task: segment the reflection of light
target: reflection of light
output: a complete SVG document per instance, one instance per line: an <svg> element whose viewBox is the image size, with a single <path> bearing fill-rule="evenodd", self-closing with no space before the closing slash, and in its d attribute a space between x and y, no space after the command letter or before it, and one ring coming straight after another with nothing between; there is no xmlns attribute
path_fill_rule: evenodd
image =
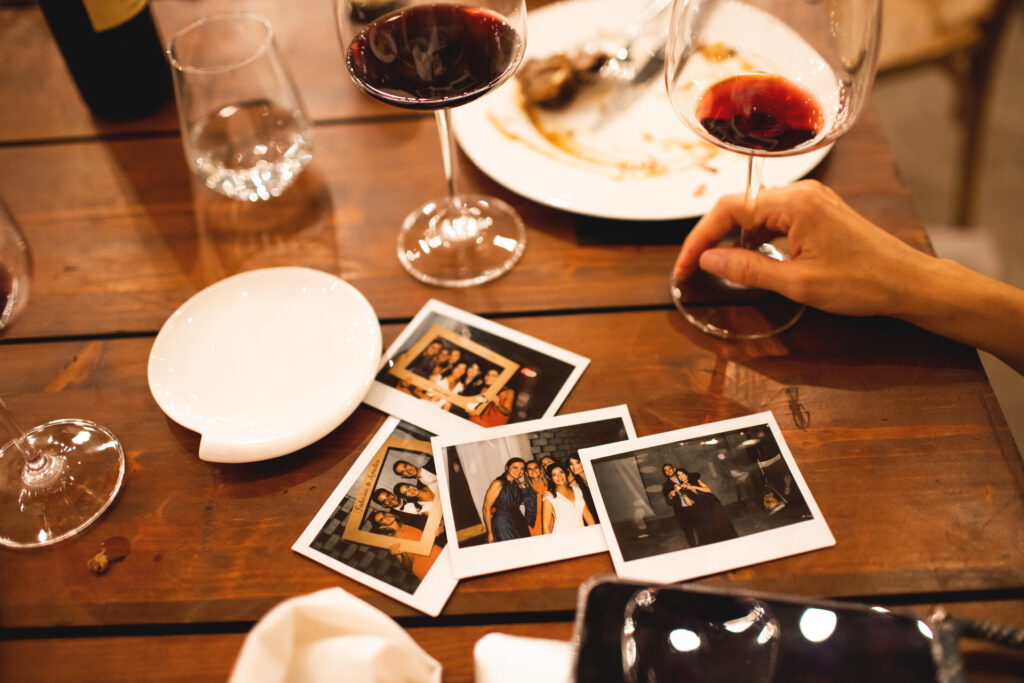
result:
<svg viewBox="0 0 1024 683"><path fill-rule="evenodd" d="M800 631L807 640L817 643L823 642L831 636L835 629L837 622L837 616L834 611L815 608L807 608L800 619L799 624Z"/></svg>
<svg viewBox="0 0 1024 683"><path fill-rule="evenodd" d="M711 439L700 442L701 445L715 445L719 443L719 441L716 437Z"/></svg>
<svg viewBox="0 0 1024 683"><path fill-rule="evenodd" d="M756 639L756 642L761 645L765 645L771 641L776 637L778 630L774 622L768 622L758 635Z"/></svg>
<svg viewBox="0 0 1024 683"><path fill-rule="evenodd" d="M891 612L887 609L881 606L872 606L870 609L873 611L881 613L888 613Z"/></svg>
<svg viewBox="0 0 1024 683"><path fill-rule="evenodd" d="M512 253L516 248L518 244L518 241L514 239L501 236L495 236L493 239L493 245Z"/></svg>
<svg viewBox="0 0 1024 683"><path fill-rule="evenodd" d="M741 442L740 446L749 446L757 444L760 442L760 439L747 439L742 442Z"/></svg>
<svg viewBox="0 0 1024 683"><path fill-rule="evenodd" d="M732 633L741 633L747 630L764 615L764 611L760 607L756 607L746 615L726 622L723 625L726 630Z"/></svg>
<svg viewBox="0 0 1024 683"><path fill-rule="evenodd" d="M77 432L77 434L72 438L72 442L79 445L86 443L90 437L88 432L84 430Z"/></svg>
<svg viewBox="0 0 1024 683"><path fill-rule="evenodd" d="M535 378L538 374L532 368L524 367L520 370L521 374L527 377Z"/></svg>
<svg viewBox="0 0 1024 683"><path fill-rule="evenodd" d="M676 651L683 652L693 652L700 648L701 644L701 640L698 634L688 629L681 628L672 630L669 635L669 642Z"/></svg>
<svg viewBox="0 0 1024 683"><path fill-rule="evenodd" d="M918 630L927 638L931 640L934 636L933 632L925 622L918 620L917 625Z"/></svg>
<svg viewBox="0 0 1024 683"><path fill-rule="evenodd" d="M628 637L625 642L624 651L624 656L625 664L628 668L632 668L636 662L637 648L635 640L633 637Z"/></svg>

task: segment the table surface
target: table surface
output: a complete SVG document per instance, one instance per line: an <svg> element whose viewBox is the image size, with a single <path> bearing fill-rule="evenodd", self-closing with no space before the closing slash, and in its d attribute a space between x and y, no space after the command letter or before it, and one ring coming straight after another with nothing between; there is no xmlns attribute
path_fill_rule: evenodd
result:
<svg viewBox="0 0 1024 683"><path fill-rule="evenodd" d="M0 394L24 425L64 416L83 416L110 427L125 445L128 472L120 495L98 523L71 540L36 551L0 550L0 679L224 679L248 627L281 599L339 585L398 619L445 667L447 681L472 679L472 642L489 631L569 639L577 586L588 577L614 570L604 554L464 580L438 618L430 618L289 550L385 417L365 406L322 440L288 457L241 466L208 464L197 459L198 436L168 420L150 397L145 369L153 338L168 315L192 294L229 274L270 265L304 265L340 275L365 294L381 319L386 346L430 297L441 300L593 359L559 413L627 403L640 436L771 409L837 542L835 547L708 577L704 585L915 606L945 605L950 612L1024 625L1024 468L975 351L892 319L849 319L810 311L792 331L768 341L732 343L702 335L682 320L670 303L665 280L687 225L672 226L592 222L516 197L460 159L463 187L503 198L521 212L529 231L527 252L513 272L488 285L464 290L431 289L406 276L393 254L397 227L410 208L444 192L434 120L374 103L356 91L345 74L326 0L231 2L154 1L154 12L163 35L217 7L245 7L269 16L316 125L315 160L287 195L271 203L248 205L221 199L193 183L182 157L173 103L149 118L119 124L94 120L81 104L38 9L31 2L0 6L0 188L35 252L32 304L0 348ZM875 113L870 108L811 175L832 187L859 211L917 248L930 251L928 238L898 174ZM977 680L1003 680L1022 669L1021 660L973 645L967 658ZM128 538L131 553L99 577L85 567L106 538Z"/></svg>

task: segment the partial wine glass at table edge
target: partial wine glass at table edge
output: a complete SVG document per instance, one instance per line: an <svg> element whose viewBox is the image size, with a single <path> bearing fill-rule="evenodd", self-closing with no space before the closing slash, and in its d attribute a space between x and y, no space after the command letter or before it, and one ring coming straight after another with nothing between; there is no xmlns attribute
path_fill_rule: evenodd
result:
<svg viewBox="0 0 1024 683"><path fill-rule="evenodd" d="M105 511L120 489L125 471L123 447L107 429L86 420L64 419L48 422L25 431L19 427L0 398L0 423L11 439L0 443L0 545L16 548L45 546L67 538L83 530ZM4 333L27 305L32 273L32 261L27 243L7 206L0 200L0 336Z"/></svg>
<svg viewBox="0 0 1024 683"><path fill-rule="evenodd" d="M832 143L853 125L870 91L877 64L881 0L675 0L667 45L666 82L670 103L685 125L705 140L721 148L747 156L747 180L742 223L720 246L735 246L756 250L766 257L784 261L790 257L785 236L760 230L752 221L765 157L801 154ZM793 326L806 308L770 291L743 287L698 269L693 275L670 282L673 301L686 319L704 332L726 339L754 339L770 337Z"/></svg>
<svg viewBox="0 0 1024 683"><path fill-rule="evenodd" d="M416 0L333 0L339 38L352 80L367 94L387 104L410 109L434 111L439 131L448 194L416 209L403 221L398 240L397 255L404 268L416 279L435 286L466 287L490 281L509 271L521 257L527 240L524 223L512 207L497 198L456 192L456 151L451 129L451 108L471 102L505 82L519 65L525 48L526 10L523 0L479 0L465 4Z"/></svg>

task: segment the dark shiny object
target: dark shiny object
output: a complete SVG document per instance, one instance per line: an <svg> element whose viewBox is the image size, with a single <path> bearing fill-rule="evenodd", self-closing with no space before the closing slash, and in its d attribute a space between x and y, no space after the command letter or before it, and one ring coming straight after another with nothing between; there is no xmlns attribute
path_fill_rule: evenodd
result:
<svg viewBox="0 0 1024 683"><path fill-rule="evenodd" d="M615 581L597 582L587 593L577 620L576 631L579 641L576 680L581 682L638 681L684 681L744 683L768 683L772 681L837 683L867 681L933 682L939 679L934 657L940 652L927 623L916 618L852 604L708 591L679 586L654 587Z"/></svg>
<svg viewBox="0 0 1024 683"><path fill-rule="evenodd" d="M39 4L81 96L94 114L102 118L117 120L141 117L150 114L169 101L172 91L170 72L148 3L143 10L120 25L98 32L94 29L81 0L40 0Z"/></svg>

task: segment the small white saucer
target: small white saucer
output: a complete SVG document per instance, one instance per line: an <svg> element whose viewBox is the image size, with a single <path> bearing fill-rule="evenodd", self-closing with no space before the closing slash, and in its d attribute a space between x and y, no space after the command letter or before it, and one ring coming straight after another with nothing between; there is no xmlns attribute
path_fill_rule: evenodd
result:
<svg viewBox="0 0 1024 683"><path fill-rule="evenodd" d="M215 462L252 462L276 457L301 449L328 434L351 414L369 390L381 357L382 343L379 322L370 304L358 290L331 274L307 268L285 267L246 271L220 281L195 294L168 318L154 341L149 360L148 379L152 395L162 410L174 421L200 434L199 459Z"/></svg>

